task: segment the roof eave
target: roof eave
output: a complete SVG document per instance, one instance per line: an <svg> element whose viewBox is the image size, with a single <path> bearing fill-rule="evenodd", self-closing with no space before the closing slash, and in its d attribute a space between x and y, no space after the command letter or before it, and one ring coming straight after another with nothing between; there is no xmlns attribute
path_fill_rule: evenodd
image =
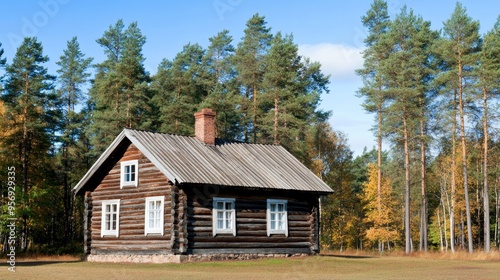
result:
<svg viewBox="0 0 500 280"><path fill-rule="evenodd" d="M82 178L75 186L72 190L75 195L83 195L82 191L83 191L84 187L89 181L96 172L101 166L103 163L126 137L126 130L123 130L114 140L111 144L101 155L87 172Z"/></svg>

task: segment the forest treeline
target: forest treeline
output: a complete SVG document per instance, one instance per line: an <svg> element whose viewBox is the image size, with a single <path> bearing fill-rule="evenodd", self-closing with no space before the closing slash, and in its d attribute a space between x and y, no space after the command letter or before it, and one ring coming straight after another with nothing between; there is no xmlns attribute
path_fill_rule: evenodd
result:
<svg viewBox="0 0 500 280"><path fill-rule="evenodd" d="M453 12L439 31L431 30L431 23L404 6L392 20L387 13L387 1L376 0L361 21L369 33L365 40L364 65L357 72L364 82L358 93L364 99L363 108L376 116L374 128L378 146L372 153L373 161L369 164L367 181L362 183L361 200L365 214L362 225L368 227L363 236L379 250L400 246L408 253L416 249L427 250L431 247L454 252L460 248L471 253L478 247L489 253L492 243L499 248L499 194L499 134L495 126L498 125L498 96L500 88L500 16L492 28L485 34L479 33L480 23L468 16L465 6L457 3ZM384 154L382 146L385 142L389 144L389 153Z"/></svg>
<svg viewBox="0 0 500 280"><path fill-rule="evenodd" d="M500 157L498 138L494 126L496 122L496 94L500 85L500 22L486 35L479 35L479 23L468 17L465 9L459 4L441 32L431 30L429 23L405 7L393 20L387 15L387 2L376 0L362 20L368 32L363 68L357 71L364 81L358 93L363 98L365 110L376 115L375 134L379 146L354 158L345 135L327 124L331 112L319 110L322 95L329 92L329 76L322 73L320 64L299 55L291 34L272 33L264 17L257 14L247 21L242 39L236 43L226 29L210 38L206 49L197 44L186 44L173 59L163 59L154 74L146 72L142 49L147 40L135 21L126 26L121 19L110 26L96 42L105 54L105 60L97 62L83 53L76 37L69 40L57 61L57 76L50 75L45 65L49 58L43 54L43 44L33 37L25 38L8 64L0 44L0 178L16 177L15 198L19 251L50 253L74 253L82 250L83 201L70 191L124 127L184 135L194 135L194 112L209 107L217 112L216 123L217 137L255 143L282 145L330 186L335 193L322 199L321 243L324 249L360 249L389 250L404 248L408 251L433 249L454 250L471 247L499 246L499 224L500 166L495 158ZM10 216L8 179L1 179L1 194L0 238L5 252L9 232L6 224Z"/></svg>

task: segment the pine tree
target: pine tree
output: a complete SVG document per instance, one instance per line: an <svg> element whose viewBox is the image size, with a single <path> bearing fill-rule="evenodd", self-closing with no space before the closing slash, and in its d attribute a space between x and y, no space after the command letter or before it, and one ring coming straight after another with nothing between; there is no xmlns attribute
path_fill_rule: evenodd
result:
<svg viewBox="0 0 500 280"><path fill-rule="evenodd" d="M176 55L173 61L164 59L159 66L157 73L153 78L152 88L154 92L153 102L158 109L160 114L159 118L160 122L159 127L159 131L184 135L194 135L194 120L193 115L197 110L199 105L207 94L201 78L205 76L202 66L202 59L205 52L201 46L197 44L189 44L184 46L182 51Z"/></svg>
<svg viewBox="0 0 500 280"><path fill-rule="evenodd" d="M428 42L426 33L429 29L430 23L423 21L421 17L414 16L412 9L408 12L404 6L390 26L390 30L383 38L385 44L391 47L391 52L382 62L381 72L386 83L385 95L390 100L390 104L387 108L386 130L393 135L396 144L402 143L404 154L405 178L405 250L407 254L411 252L410 205L410 151L411 140L414 136L421 109L417 107L422 103L423 94L425 90L425 77L429 71L426 67L426 62L429 55L425 48Z"/></svg>
<svg viewBox="0 0 500 280"><path fill-rule="evenodd" d="M466 9L458 2L450 18L444 23L443 34L444 40L441 40L440 53L441 58L452 68L446 73L441 73L457 94L460 134L460 138L462 149L462 170L464 179L463 184L465 195L468 238L468 252L473 253L472 227L469 197L467 151L466 141L465 122L466 95L470 94L472 80L472 70L478 61L478 53L481 43L479 32L479 21L474 21L467 15Z"/></svg>
<svg viewBox="0 0 500 280"><path fill-rule="evenodd" d="M121 86L123 90L126 116L126 121L125 125L130 128L148 129L151 124L149 103L150 95L148 86L150 81L149 73L145 70L144 65L145 59L142 54L142 48L146 41L146 37L142 35L141 31L138 27L136 22L132 22L125 31L125 40L124 40L122 57L117 67L117 73L121 80Z"/></svg>
<svg viewBox="0 0 500 280"><path fill-rule="evenodd" d="M439 37L439 33L430 29L431 22L425 21L420 23L416 37L421 50L420 65L417 64L420 80L423 87L419 87L420 93L418 99L418 103L419 113L418 117L419 127L418 144L420 147L420 165L421 197L420 240L419 247L420 251L428 251L428 211L427 178L427 147L429 142L428 127L431 105L435 97L435 92L432 87L432 83L435 63L432 52L434 44Z"/></svg>
<svg viewBox="0 0 500 280"><path fill-rule="evenodd" d="M97 43L104 48L104 53L108 56L105 61L96 65L97 72L90 93L90 100L94 109L92 113L93 120L88 132L92 137L92 142L96 154L101 153L124 127L131 127L143 129L151 128L151 121L150 94L148 90L149 75L145 70L143 64L142 48L146 40L135 22L131 23L125 31L122 19L118 21L114 26L110 26L101 38L97 39Z"/></svg>
<svg viewBox="0 0 500 280"><path fill-rule="evenodd" d="M243 93L247 102L242 104L245 116L245 123L244 141L250 140L250 133L252 133L252 142L257 142L257 135L259 127L257 119L260 113L258 110L259 104L258 96L262 89L262 81L265 70L263 59L269 48L271 39L270 28L266 27L266 23L265 18L255 14L246 23L245 35L242 42L238 44L235 57L238 76L243 87Z"/></svg>
<svg viewBox="0 0 500 280"><path fill-rule="evenodd" d="M477 75L479 80L478 82L479 92L481 93L483 112L483 196L484 250L486 253L490 253L490 242L491 244L490 227L489 184L488 180L489 172L488 166L489 144L489 139L490 107L489 101L500 94L500 16L493 29L486 34L484 38L484 42L481 51L480 64Z"/></svg>
<svg viewBox="0 0 500 280"><path fill-rule="evenodd" d="M209 107L217 111L216 124L217 137L227 139L242 139L242 132L239 126L241 119L241 113L238 104L241 104L241 97L238 93L238 88L236 72L234 68L234 59L235 49L232 43L232 38L229 34L229 30L224 30L215 36L209 38L210 43L203 58L202 66L206 77L203 77L206 90L208 94L201 104L199 109Z"/></svg>
<svg viewBox="0 0 500 280"><path fill-rule="evenodd" d="M263 78L259 106L260 116L256 119L260 125L258 138L261 143L269 143L282 145L303 162L307 161L307 147L303 144L310 126L326 121L323 112L317 111L321 94L328 91L329 76L325 76L321 71L319 62L311 63L309 59L298 56L298 47L293 41L292 35L283 35L279 32L271 39L271 46L263 61L267 68Z"/></svg>
<svg viewBox="0 0 500 280"><path fill-rule="evenodd" d="M263 91L261 106L263 114L257 121L262 124L261 133L261 142L266 142L278 145L285 141L287 141L283 144L289 144L299 137L299 132L300 128L305 126L305 120L297 118L294 114L294 109L305 108L304 100L301 99L302 95L297 90L297 86L299 71L302 66L298 52L298 46L293 43L293 37L290 35L282 36L279 31L271 41L271 46L269 52L265 57L266 71L263 76L263 81L262 85Z"/></svg>
<svg viewBox="0 0 500 280"><path fill-rule="evenodd" d="M34 195L31 188L38 188L46 181L41 179L46 171L49 149L51 145L50 138L47 132L50 127L55 125L53 121L54 112L50 111L54 97L52 92L54 77L48 74L43 64L48 61L48 57L43 54L43 48L36 38L26 37L18 49L11 65L7 65L7 78L5 92L2 99L6 107L6 114L12 122L12 134L4 140L12 153L12 157L18 157L21 166L19 174L22 193L21 200L21 217L22 223L20 248L26 251L28 240L32 240L29 229L33 211L30 196Z"/></svg>
<svg viewBox="0 0 500 280"><path fill-rule="evenodd" d="M77 142L82 132L82 122L83 118L81 114L75 111L75 107L80 105L84 98L82 91L82 87L88 82L90 75L87 71L93 58L85 58L85 55L81 52L79 44L75 36L72 40L67 42L67 47L64 51L57 64L61 68L57 70L59 87L58 90L58 97L65 108L62 115L61 131L60 143L61 141L61 164L63 195L63 214L65 241L72 237L74 227L72 223L73 203L73 195L71 195L71 187L76 184L81 177L75 176L73 170L81 168L74 163L75 149L77 149Z"/></svg>
<svg viewBox="0 0 500 280"><path fill-rule="evenodd" d="M383 92L384 84L380 69L381 61L387 57L389 50L383 43L381 39L384 34L388 32L390 22L387 7L387 2L380 0L374 0L370 10L362 18L362 23L368 30L369 34L364 41L367 48L363 53L364 61L364 68L357 70L357 74L361 76L363 80L364 85L357 94L365 98L363 106L367 112L376 113L377 125L377 150L378 184L377 182L378 196L378 205L381 207L380 193L382 172L382 163L383 115L386 105L386 101Z"/></svg>

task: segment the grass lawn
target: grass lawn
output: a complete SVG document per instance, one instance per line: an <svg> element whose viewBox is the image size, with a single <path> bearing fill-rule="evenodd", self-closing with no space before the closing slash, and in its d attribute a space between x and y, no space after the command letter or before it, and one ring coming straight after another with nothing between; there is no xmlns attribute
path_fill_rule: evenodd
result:
<svg viewBox="0 0 500 280"><path fill-rule="evenodd" d="M264 259L248 261L229 261L174 264L131 264L97 263L82 262L70 259L30 260L17 260L16 265L16 272L9 272L7 261L3 260L0 266L0 279L118 279L122 280L131 279L235 279L243 280L250 279L421 279L500 279L500 260L496 258L484 258L480 260L468 257L462 258L449 257L409 256L391 256L385 257L350 255L325 255L309 257L293 258Z"/></svg>

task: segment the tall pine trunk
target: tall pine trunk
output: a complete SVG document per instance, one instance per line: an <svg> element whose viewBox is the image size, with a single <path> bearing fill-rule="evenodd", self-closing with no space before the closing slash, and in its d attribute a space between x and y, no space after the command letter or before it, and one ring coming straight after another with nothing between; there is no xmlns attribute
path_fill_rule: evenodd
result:
<svg viewBox="0 0 500 280"><path fill-rule="evenodd" d="M426 152L425 135L424 112L423 102L421 99L421 103L422 109L421 107L420 126L420 134L421 138L420 141L421 163L421 220L420 247L420 251L427 251L428 247L427 211L426 185Z"/></svg>
<svg viewBox="0 0 500 280"><path fill-rule="evenodd" d="M486 88L483 88L483 101L484 111L483 120L484 146L483 144L484 149L483 178L484 179L483 186L483 204L484 226L484 251L489 254L490 250L490 220L489 197L488 174L488 121L487 123L488 115L487 92Z"/></svg>
<svg viewBox="0 0 500 280"><path fill-rule="evenodd" d="M500 189L497 184L495 187L495 243L498 250L500 247Z"/></svg>
<svg viewBox="0 0 500 280"><path fill-rule="evenodd" d="M403 127L404 147L405 169L405 222L404 220L405 228L405 253L407 254L411 253L412 249L411 239L410 220L410 168L409 151L409 147L408 142L409 142L407 122L407 118L406 113L404 108L403 110Z"/></svg>
<svg viewBox="0 0 500 280"><path fill-rule="evenodd" d="M278 98L274 98L274 138L274 144L277 145L279 144L278 137L278 125L279 103Z"/></svg>
<svg viewBox="0 0 500 280"><path fill-rule="evenodd" d="M28 127L27 125L28 121L28 104L30 103L29 98L29 76L26 72L25 79L25 89L26 99L23 110L23 125L22 130L23 128L22 150L21 154L22 168L22 183L23 195L25 198L23 202L25 208L29 208L29 200L28 196L29 188L29 182L28 178L29 170L29 157L30 143ZM23 226L22 224L21 241L21 251L25 251L27 249L28 231L27 215L23 214L22 218Z"/></svg>
<svg viewBox="0 0 500 280"><path fill-rule="evenodd" d="M462 160L463 182L464 192L466 207L467 236L468 238L468 249L469 253L473 253L472 227L471 220L470 203L468 185L468 176L467 153L466 143L465 126L464 97L464 91L462 82L463 78L462 70L461 55L459 50L458 57L458 72L459 90L458 94L459 100L460 129L461 136L462 154Z"/></svg>
<svg viewBox="0 0 500 280"><path fill-rule="evenodd" d="M254 73L253 80L253 143L257 143L257 83L256 76Z"/></svg>
<svg viewBox="0 0 500 280"><path fill-rule="evenodd" d="M377 169L378 167L377 174L377 192L378 210L380 215L381 205L381 192L382 160L382 101L380 100L377 105L378 106L377 111L378 126L377 129L378 129L377 134L377 146L378 144L377 153ZM382 90L380 86L379 87L379 98L382 99Z"/></svg>
<svg viewBox="0 0 500 280"><path fill-rule="evenodd" d="M457 93L455 89L454 93L453 106L454 110L453 111L452 136L452 153L451 172L452 170L451 179L451 200L450 221L450 246L453 254L455 251L455 212L456 190L456 127L457 119L456 105Z"/></svg>

